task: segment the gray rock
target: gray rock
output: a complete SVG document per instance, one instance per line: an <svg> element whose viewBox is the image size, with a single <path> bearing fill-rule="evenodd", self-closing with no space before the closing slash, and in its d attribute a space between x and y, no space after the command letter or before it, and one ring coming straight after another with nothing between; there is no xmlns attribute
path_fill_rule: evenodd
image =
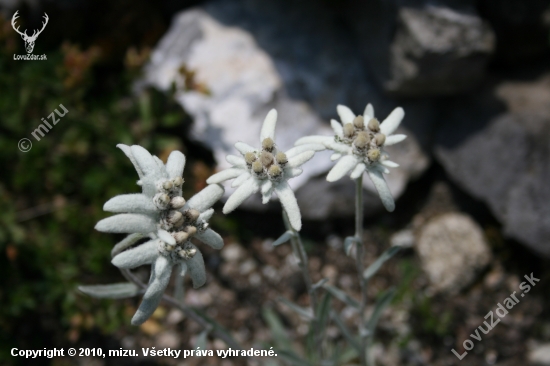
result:
<svg viewBox="0 0 550 366"><path fill-rule="evenodd" d="M484 124L476 115L460 115L463 121L470 119L471 126L451 120L442 129L435 152L438 159L443 165L451 178L472 195L486 202L494 214L502 223L506 234L520 241L539 253L550 256L550 185L550 108L550 81L548 77L534 83L507 83L497 88L497 94L506 101L511 112L497 115Z"/></svg>
<svg viewBox="0 0 550 366"><path fill-rule="evenodd" d="M488 264L491 258L491 253L480 227L468 216L458 213L448 213L436 217L427 222L419 231L416 248L421 259L422 268L427 274L433 289L440 292L455 293L471 283L479 271Z"/></svg>
<svg viewBox="0 0 550 366"><path fill-rule="evenodd" d="M494 47L494 36L488 24L483 22L478 16L467 14L448 8L429 6L423 9L401 8L399 12L399 26L390 51L390 74L384 85L386 90L395 94L413 96L420 96L462 93L473 88L482 81L485 68Z"/></svg>
<svg viewBox="0 0 550 366"><path fill-rule="evenodd" d="M203 7L184 11L176 16L170 29L157 45L145 70L145 77L140 87L149 84L166 91L174 82L178 90L176 97L182 107L195 119L191 134L213 150L219 169L228 168L225 155L238 153L233 146L235 142L242 141L257 147L261 124L270 108L276 108L279 115L275 141L284 150L290 148L298 137L316 134L333 135L328 123L328 118L337 118L336 107L339 103L347 104L357 112L362 112L367 102L374 102L377 115L382 117L397 105L380 96L361 69L361 60L350 40L335 27L331 13L316 2L297 3L287 0L271 0L260 3L247 0L223 0L206 3ZM304 166L304 174L290 181L295 190L305 218L324 219L336 213L352 215L354 205L342 204L342 193L324 182L324 175L335 164L329 160L330 152L321 152ZM387 176L388 184L396 198L400 196L408 181L425 170L429 162L415 138L412 136L404 142L389 149L392 159L402 165ZM245 201L245 208L257 210L280 206L260 204L259 196ZM182 66L194 73L193 83L202 87L193 89L179 71ZM374 193L366 202L368 212L374 212L382 207ZM373 189L369 180L365 179L365 188ZM305 188L305 183L315 177L315 182ZM422 115L426 109L421 109L411 115ZM381 101L382 108L377 108L377 101ZM403 124L407 126L407 116Z"/></svg>
<svg viewBox="0 0 550 366"><path fill-rule="evenodd" d="M550 366L550 343L543 343L541 344L533 342L528 342L528 346L529 350L527 356L528 361L530 366Z"/></svg>
<svg viewBox="0 0 550 366"><path fill-rule="evenodd" d="M373 1L354 4L348 11L348 15L361 42L360 48L374 76L384 90L398 96L425 96L462 93L473 88L482 80L486 65L494 49L494 36L490 26L478 16L473 5L468 1L442 1L440 6L431 6L428 1L405 1L405 7L395 1Z"/></svg>

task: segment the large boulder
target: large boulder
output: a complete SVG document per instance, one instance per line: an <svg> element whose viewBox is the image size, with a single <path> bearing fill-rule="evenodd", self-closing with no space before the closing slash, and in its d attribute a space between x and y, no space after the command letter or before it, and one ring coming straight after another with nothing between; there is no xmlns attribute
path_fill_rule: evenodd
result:
<svg viewBox="0 0 550 366"><path fill-rule="evenodd" d="M409 1L401 2L389 1L350 2L347 13L360 41L359 48L377 81L387 92L400 96L431 96L445 94L449 95L462 93L476 87L483 79L486 66L494 49L494 35L488 23L481 19L471 1L440 1L438 6L430 5L430 1Z"/></svg>
<svg viewBox="0 0 550 366"><path fill-rule="evenodd" d="M550 257L550 163L550 76L535 82L510 82L499 85L496 89L496 94L506 105L508 111L490 117L476 114L476 108L454 110L455 118L451 116L440 132L435 152L438 159L443 165L451 178L472 195L486 202L494 214L503 224L505 233L527 245L534 250Z"/></svg>

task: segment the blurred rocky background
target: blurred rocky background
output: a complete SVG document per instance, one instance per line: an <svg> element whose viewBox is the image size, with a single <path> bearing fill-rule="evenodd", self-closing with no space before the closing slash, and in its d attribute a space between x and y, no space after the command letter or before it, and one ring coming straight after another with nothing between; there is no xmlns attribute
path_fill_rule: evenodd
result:
<svg viewBox="0 0 550 366"><path fill-rule="evenodd" d="M0 287L0 364L28 364L9 356L10 347L31 348L77 345L109 348L172 347L191 349L200 330L173 309L161 308L153 319L137 329L128 325L137 301L97 301L74 293L76 283L106 283L119 275L109 263L109 251L116 239L92 231L104 201L115 194L136 191L134 172L115 143L140 143L164 159L172 149L182 150L190 159L185 171L188 195L204 186L207 176L227 166L224 158L238 139L256 145L262 120L272 107L279 111L277 142L285 150L303 135L332 133L328 121L336 116L336 104L346 104L358 114L370 102L381 120L398 105L407 112L400 128L409 138L388 151L399 166L386 177L398 204L395 213L386 213L367 179L365 183L365 238L371 259L390 245L408 246L372 282L369 295L372 302L380 291L396 284L399 295L383 318L374 353L379 365L458 365L451 349L464 352L462 344L497 304L517 289L524 275L532 273L542 281L461 361L475 365L550 365L550 314L548 310L550 239L550 2L541 0L330 0L90 1L0 0L0 158L5 168L0 179L0 250L0 271L5 279ZM282 232L278 201L263 206L256 197L236 214L215 219L228 245L219 253L207 252L210 277L206 288L188 292L185 300L219 321L245 344L259 346L273 341L265 308L274 310L292 339L299 345L307 331L305 323L276 300L281 294L305 306L308 300L289 248L271 249L270 241ZM316 156L293 183L305 221L303 231L316 281L325 278L353 294L359 292L349 259L342 249L342 239L353 232L354 186L349 178L330 185L324 177L332 165L326 153ZM241 361L138 359L56 359L39 361L51 365L245 364ZM37 40L34 54L48 54L48 61L14 61L13 54L24 54L23 41L13 30L9 20L18 9L22 28L39 28L44 11L51 19ZM60 102L70 110L67 116L26 154L17 150L17 140L28 136ZM336 326L327 333L332 343L343 341ZM344 309L350 326L358 319L351 309ZM209 339L210 348L223 348L219 341Z"/></svg>

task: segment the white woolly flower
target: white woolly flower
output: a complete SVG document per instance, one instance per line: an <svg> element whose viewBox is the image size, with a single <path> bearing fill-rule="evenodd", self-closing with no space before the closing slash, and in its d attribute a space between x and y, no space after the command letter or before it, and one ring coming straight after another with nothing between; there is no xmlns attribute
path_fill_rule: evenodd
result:
<svg viewBox="0 0 550 366"><path fill-rule="evenodd" d="M147 264L151 264L151 276L141 304L132 320L132 324L139 325L149 318L158 305L167 286L174 266L177 266L182 277L188 270L195 288L202 286L206 280L206 275L204 261L201 253L196 246L191 243L191 238L196 238L215 249L220 249L224 246L222 237L207 226L214 211L211 207L223 195L224 189L219 185L210 185L195 195L186 203L181 195L182 177L186 157L180 152L176 151L171 153L166 164L140 146L128 146L120 144L116 145L128 156L134 165L140 178L138 183L143 189L143 194L128 194L116 196L105 203L104 210L121 214L109 217L98 222L95 227L98 231L114 233L131 233L113 248L114 257L111 262L119 268L130 269ZM125 250L138 242L142 237L149 237L149 241L127 250Z"/></svg>
<svg viewBox="0 0 550 366"><path fill-rule="evenodd" d="M364 114L356 116L348 107L341 105L336 106L342 123L331 119L331 125L335 133L335 137L325 136L308 136L300 139L296 142L297 146L313 144L322 144L327 148L334 151L331 160L340 159L330 171L327 176L327 181L332 182L338 180L351 171L350 178L357 179L366 171L378 192L385 208L390 212L395 209L395 203L382 173L389 173L388 167L398 167L396 163L389 160L388 154L384 151L384 147L399 143L405 139L407 135L399 134L393 134L401 122L404 116L404 111L401 107L395 108L381 124L375 117L372 105L368 104L365 109Z"/></svg>
<svg viewBox="0 0 550 366"><path fill-rule="evenodd" d="M261 191L263 204L268 203L274 191L279 198L293 228L298 231L301 229L301 216L295 196L287 182L291 178L303 173L299 167L314 156L315 151L324 150L325 146L317 144L307 144L292 148L285 152L279 151L274 139L277 113L273 108L267 115L263 123L260 135L261 148L255 148L243 142L237 142L235 146L242 156L229 155L225 158L233 166L209 177L206 183L213 184L236 178L232 183L232 187L238 187L228 199L222 211L226 214L237 208L243 201L256 192Z"/></svg>

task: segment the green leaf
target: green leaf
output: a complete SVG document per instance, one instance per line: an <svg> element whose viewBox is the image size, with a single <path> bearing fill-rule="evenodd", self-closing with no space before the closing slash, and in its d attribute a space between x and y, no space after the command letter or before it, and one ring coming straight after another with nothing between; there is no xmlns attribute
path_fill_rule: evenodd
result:
<svg viewBox="0 0 550 366"><path fill-rule="evenodd" d="M277 240L272 243L272 246L277 246L286 242L295 236L294 232L290 230L288 230L280 236Z"/></svg>
<svg viewBox="0 0 550 366"><path fill-rule="evenodd" d="M383 293L378 299L375 306L373 313L370 318L367 324L367 330L370 335L373 335L381 315L384 309L390 304L394 297L396 292L395 288L391 288Z"/></svg>
<svg viewBox="0 0 550 366"><path fill-rule="evenodd" d="M353 348L360 354L361 350L360 344L357 339L353 336L349 328L348 328L340 317L338 313L334 311L331 311L330 314L332 318L338 327L339 327L342 334Z"/></svg>
<svg viewBox="0 0 550 366"><path fill-rule="evenodd" d="M199 335L196 340L194 347L195 348L200 347L201 350L203 350L207 349L207 337L210 331L210 329L204 329Z"/></svg>
<svg viewBox="0 0 550 366"><path fill-rule="evenodd" d="M373 276L381 267L381 266L401 249L402 248L398 246L394 246L385 251L382 255L363 272L363 277L366 281L367 280Z"/></svg>
<svg viewBox="0 0 550 366"><path fill-rule="evenodd" d="M82 286L78 286L78 290L87 295L97 298L109 298L116 299L132 297L138 295L140 292L140 288L136 285L132 283L115 283L117 284Z"/></svg>
<svg viewBox="0 0 550 366"><path fill-rule="evenodd" d="M326 282L328 282L328 279L324 278L322 279L316 283L317 284L312 285L312 290L316 290L321 287L323 287Z"/></svg>
<svg viewBox="0 0 550 366"><path fill-rule="evenodd" d="M278 300L282 302L286 305L292 310L296 312L296 313L304 318L309 320L313 320L314 319L313 315L309 309L306 309L302 307L283 297L278 297Z"/></svg>
<svg viewBox="0 0 550 366"><path fill-rule="evenodd" d="M317 312L317 316L318 332L324 332L328 322L331 308L331 302L332 298L331 294L327 292L321 301L318 306Z"/></svg>
<svg viewBox="0 0 550 366"><path fill-rule="evenodd" d="M344 292L340 290L335 287L328 284L324 284L326 285L322 286L334 296L343 302L357 309L359 309L360 305L357 301Z"/></svg>
<svg viewBox="0 0 550 366"><path fill-rule="evenodd" d="M357 238L353 236L349 236L345 238L344 245L345 252L349 257L352 248L355 243L357 243Z"/></svg>
<svg viewBox="0 0 550 366"><path fill-rule="evenodd" d="M291 350L292 348L289 338L277 314L271 309L265 306L262 311L262 315L270 330L276 347L281 350Z"/></svg>

